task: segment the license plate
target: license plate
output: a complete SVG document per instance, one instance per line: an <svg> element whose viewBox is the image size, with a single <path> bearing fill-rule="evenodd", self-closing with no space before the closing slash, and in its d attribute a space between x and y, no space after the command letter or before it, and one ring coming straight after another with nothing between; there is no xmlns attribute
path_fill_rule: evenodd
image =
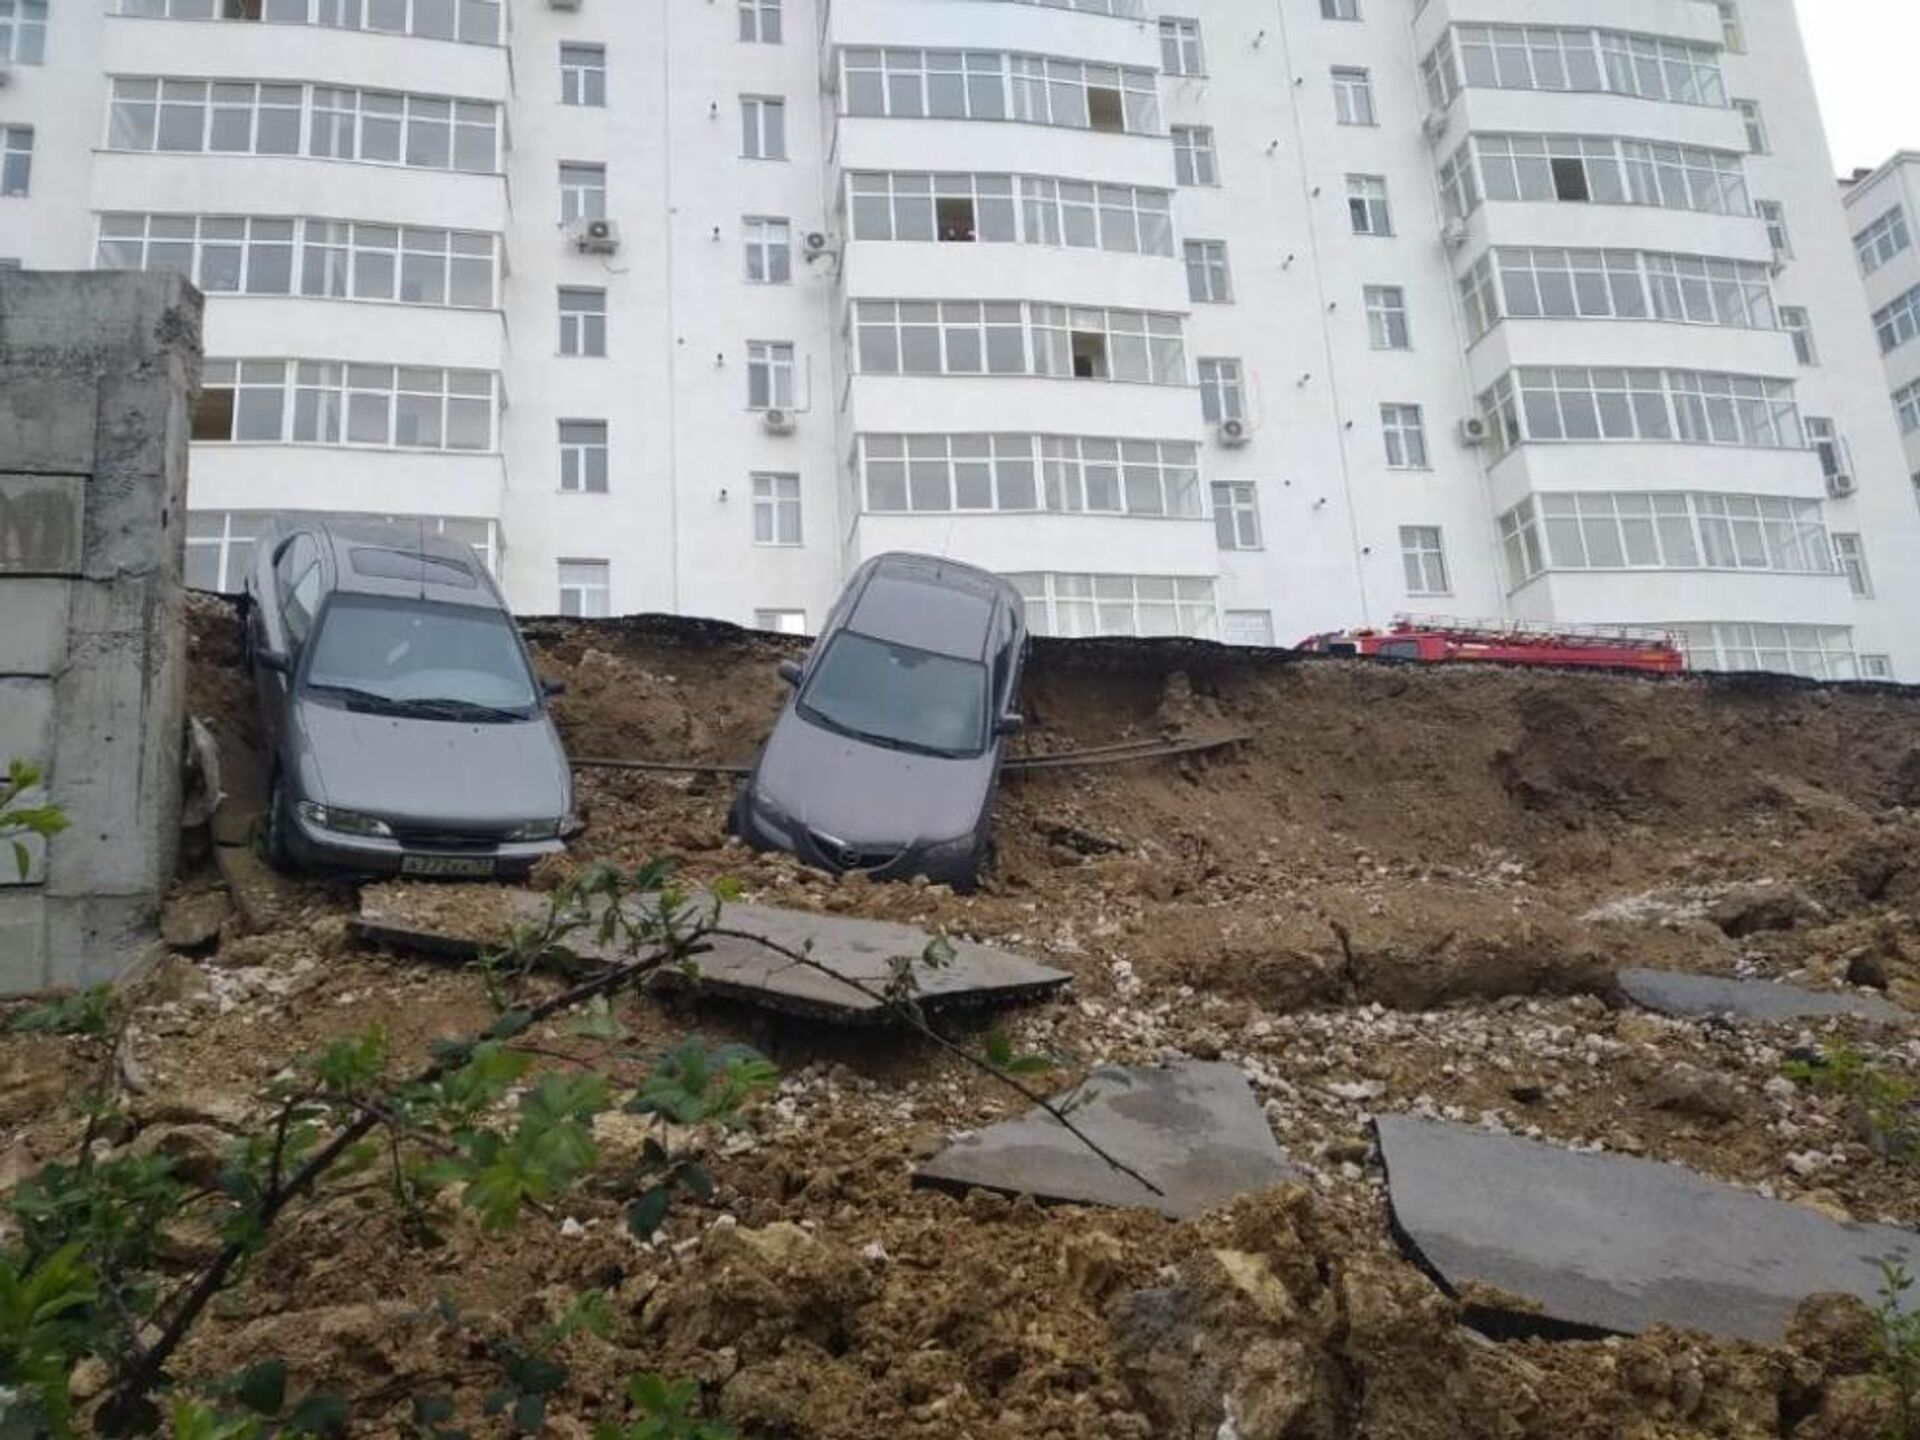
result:
<svg viewBox="0 0 1920 1440"><path fill-rule="evenodd" d="M481 877L493 875L494 863L490 858L444 857L407 855L402 857L401 873L412 875L450 877Z"/></svg>

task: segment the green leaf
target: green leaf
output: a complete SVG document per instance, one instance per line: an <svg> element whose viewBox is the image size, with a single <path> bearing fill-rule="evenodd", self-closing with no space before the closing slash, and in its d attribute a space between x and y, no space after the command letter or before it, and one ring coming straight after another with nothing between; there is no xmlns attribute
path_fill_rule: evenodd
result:
<svg viewBox="0 0 1920 1440"><path fill-rule="evenodd" d="M12 843L12 847L20 880L24 881L27 877L30 869L31 861L30 853L24 843L16 840Z"/></svg>
<svg viewBox="0 0 1920 1440"><path fill-rule="evenodd" d="M738 901L742 893L741 883L736 877L724 876L715 880L709 888L712 894L722 902L733 903Z"/></svg>
<svg viewBox="0 0 1920 1440"><path fill-rule="evenodd" d="M1046 1072L1055 1068L1054 1063L1049 1057L1038 1054L1024 1054L1012 1057L1002 1068L1010 1075L1025 1075Z"/></svg>
<svg viewBox="0 0 1920 1440"><path fill-rule="evenodd" d="M998 1069L1005 1069L1013 1059L1013 1049L1011 1039L1004 1030L996 1028L988 1033L984 1046L985 1057L989 1064Z"/></svg>
<svg viewBox="0 0 1920 1440"><path fill-rule="evenodd" d="M545 1396L538 1394L522 1394L515 1403L512 1413L512 1422L516 1430L524 1434L533 1434L538 1432L544 1423L546 1406Z"/></svg>
<svg viewBox="0 0 1920 1440"><path fill-rule="evenodd" d="M502 1040L511 1038L525 1031L533 1021L530 1012L524 1009L512 1009L499 1016L488 1033L489 1038Z"/></svg>
<svg viewBox="0 0 1920 1440"><path fill-rule="evenodd" d="M626 1210L626 1222L629 1230L637 1239L648 1240L657 1231L664 1220L670 1206L670 1193L665 1185L656 1185L643 1192Z"/></svg>
<svg viewBox="0 0 1920 1440"><path fill-rule="evenodd" d="M714 1182L709 1172L702 1166L696 1163L689 1162L680 1169L677 1177L682 1186L704 1204L712 1201L714 1194Z"/></svg>
<svg viewBox="0 0 1920 1440"><path fill-rule="evenodd" d="M277 1416L285 1402L287 1374L286 1363L276 1358L257 1363L242 1371L233 1383L232 1392L234 1399L255 1413L266 1416Z"/></svg>
<svg viewBox="0 0 1920 1440"><path fill-rule="evenodd" d="M309 1435L331 1440L346 1433L349 1422L349 1410L343 1398L332 1392L315 1391L308 1394L297 1404L283 1426L283 1433Z"/></svg>

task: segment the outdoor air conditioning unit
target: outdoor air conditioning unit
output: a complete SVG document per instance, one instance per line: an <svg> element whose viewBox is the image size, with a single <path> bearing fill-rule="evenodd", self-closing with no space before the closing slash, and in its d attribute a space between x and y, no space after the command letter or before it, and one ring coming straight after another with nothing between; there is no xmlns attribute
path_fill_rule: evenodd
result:
<svg viewBox="0 0 1920 1440"><path fill-rule="evenodd" d="M1240 418L1228 418L1220 421L1216 427L1216 438L1222 447L1235 448L1246 445L1251 437L1247 422Z"/></svg>
<svg viewBox="0 0 1920 1440"><path fill-rule="evenodd" d="M1464 221L1450 219L1443 228L1441 236L1444 246L1450 250L1458 250L1466 244L1469 238L1469 231Z"/></svg>
<svg viewBox="0 0 1920 1440"><path fill-rule="evenodd" d="M1423 132L1429 141L1436 143L1442 139L1449 127L1449 117L1446 109L1434 108L1426 112L1422 122Z"/></svg>
<svg viewBox="0 0 1920 1440"><path fill-rule="evenodd" d="M1851 475L1843 473L1833 473L1826 476L1826 486L1829 496L1836 499L1846 498L1854 494L1856 489L1856 481Z"/></svg>
<svg viewBox="0 0 1920 1440"><path fill-rule="evenodd" d="M1491 438L1492 432L1490 422L1482 416L1468 416L1459 421L1458 430L1459 438L1462 444L1471 447L1485 446Z"/></svg>
<svg viewBox="0 0 1920 1440"><path fill-rule="evenodd" d="M810 261L828 253L830 246L830 238L826 232L816 230L807 232L803 238L803 257Z"/></svg>
<svg viewBox="0 0 1920 1440"><path fill-rule="evenodd" d="M770 434L783 435L793 434L795 427L795 417L791 411L773 408L764 411L762 415L763 428Z"/></svg>
<svg viewBox="0 0 1920 1440"><path fill-rule="evenodd" d="M576 249L581 253L610 255L617 253L620 247L620 231L617 223L607 219L592 219L575 222L570 233Z"/></svg>

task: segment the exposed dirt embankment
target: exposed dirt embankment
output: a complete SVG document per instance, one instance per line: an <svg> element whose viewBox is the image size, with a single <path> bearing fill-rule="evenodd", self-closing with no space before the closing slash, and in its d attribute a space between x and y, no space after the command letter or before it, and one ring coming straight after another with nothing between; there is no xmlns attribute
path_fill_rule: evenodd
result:
<svg viewBox="0 0 1920 1440"><path fill-rule="evenodd" d="M400 1430L409 1392L457 1391L466 1421L491 1381L475 1326L548 1319L585 1286L613 1296L613 1333L567 1342L574 1380L551 1407L554 1434L583 1436L636 1368L697 1375L718 1411L761 1440L1384 1437L1865 1436L1874 1428L1858 1314L1815 1307L1779 1350L1666 1334L1610 1343L1489 1345L1458 1328L1455 1305L1393 1248L1367 1118L1412 1110L1680 1164L1832 1213L1920 1225L1920 1179L1865 1144L1848 1109L1780 1078L1789 1050L1847 1033L1895 1070L1920 1074L1915 1026L1726 1027L1664 1020L1620 1005L1610 977L1626 964L1870 988L1920 1010L1920 693L1762 680L1662 683L1609 675L1307 663L1195 645L1036 646L1018 750L1061 751L1144 735L1249 732L1238 750L1176 762L1008 777L1001 796L999 869L978 896L825 877L725 841L726 778L583 772L577 861L681 855L691 879L735 876L758 901L912 921L1014 946L1075 973L1068 998L1010 1014L1018 1044L1057 1051L1067 1071L1180 1053L1238 1063L1307 1182L1193 1222L912 1191L908 1170L955 1129L980 1127L1017 1107L992 1084L904 1039L834 1033L737 1009L621 1002L642 1048L694 1030L761 1044L787 1074L780 1096L715 1157L715 1200L678 1206L662 1243L643 1250L621 1235L614 1198L569 1201L567 1238L537 1218L502 1239L450 1220L440 1246L422 1250L364 1182L301 1214L188 1356L206 1371L271 1352L354 1393L368 1434ZM474 976L356 950L344 933L350 886L290 886L279 927L247 936L234 921L206 959L176 962L147 995L133 1035L145 1125L243 1129L254 1090L298 1052L380 1021L400 1065L489 1013ZM569 686L557 714L578 756L748 760L785 693L773 668L795 645L722 627L643 621L528 625L540 669ZM196 609L195 708L237 734L251 726L225 609ZM16 1165L55 1155L78 1130L55 1106L64 1079L0 1114ZM84 1074L79 1042L2 1041L4 1074ZM451 1326L430 1313L445 1292L470 1318ZM557 1025L536 1040L558 1050L580 1043Z"/></svg>

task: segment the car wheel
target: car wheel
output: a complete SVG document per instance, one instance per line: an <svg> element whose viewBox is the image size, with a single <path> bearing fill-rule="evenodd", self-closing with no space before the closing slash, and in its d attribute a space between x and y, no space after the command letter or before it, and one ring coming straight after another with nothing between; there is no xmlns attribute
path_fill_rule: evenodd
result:
<svg viewBox="0 0 1920 1440"><path fill-rule="evenodd" d="M289 874L295 867L289 839L291 821L286 798L286 788L277 774L271 782L264 826L263 846L266 861L275 870Z"/></svg>

